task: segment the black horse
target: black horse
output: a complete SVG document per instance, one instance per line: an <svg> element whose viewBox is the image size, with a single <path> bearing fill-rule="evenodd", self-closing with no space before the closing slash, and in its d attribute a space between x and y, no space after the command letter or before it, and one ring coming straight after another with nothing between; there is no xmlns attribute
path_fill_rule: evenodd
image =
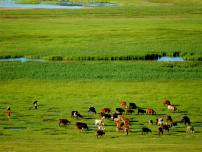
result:
<svg viewBox="0 0 202 152"><path fill-rule="evenodd" d="M96 114L96 109L93 107L89 107L88 112L88 113L92 113Z"/></svg>
<svg viewBox="0 0 202 152"><path fill-rule="evenodd" d="M187 124L190 125L191 124L190 119L188 116L183 116L181 120L182 123L183 121L186 126Z"/></svg>

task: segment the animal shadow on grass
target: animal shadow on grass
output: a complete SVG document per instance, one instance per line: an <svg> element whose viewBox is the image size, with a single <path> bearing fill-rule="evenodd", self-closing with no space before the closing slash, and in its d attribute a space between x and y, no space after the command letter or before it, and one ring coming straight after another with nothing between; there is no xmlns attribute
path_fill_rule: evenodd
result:
<svg viewBox="0 0 202 152"><path fill-rule="evenodd" d="M131 118L129 122L131 123L136 122L138 122L138 120L136 120L133 118Z"/></svg>
<svg viewBox="0 0 202 152"><path fill-rule="evenodd" d="M95 119L96 118L85 117L85 118L82 119L89 120Z"/></svg>
<svg viewBox="0 0 202 152"><path fill-rule="evenodd" d="M42 131L46 134L53 135L58 135L69 134L66 132L62 131L58 129L46 129L48 130L44 130Z"/></svg>
<svg viewBox="0 0 202 152"><path fill-rule="evenodd" d="M184 110L185 111L179 111L181 110L177 111L177 113L181 113L186 114L189 112Z"/></svg>
<svg viewBox="0 0 202 152"><path fill-rule="evenodd" d="M167 114L163 113L158 113L155 115L152 116L162 117L160 116L165 116Z"/></svg>
<svg viewBox="0 0 202 152"><path fill-rule="evenodd" d="M48 133L51 135L61 135L68 134L64 132L60 133L54 132L56 133Z"/></svg>
<svg viewBox="0 0 202 152"><path fill-rule="evenodd" d="M202 124L202 122L194 122L194 124Z"/></svg>
<svg viewBox="0 0 202 152"><path fill-rule="evenodd" d="M171 105L177 107L181 105L178 104L173 104L175 105Z"/></svg>
<svg viewBox="0 0 202 152"><path fill-rule="evenodd" d="M121 136L112 136L111 138L115 139L113 138L119 138Z"/></svg>
<svg viewBox="0 0 202 152"><path fill-rule="evenodd" d="M181 133L186 131L184 130L176 130L171 132L176 132Z"/></svg>
<svg viewBox="0 0 202 152"><path fill-rule="evenodd" d="M53 122L58 120L56 119L50 118L46 118L41 121L48 122Z"/></svg>

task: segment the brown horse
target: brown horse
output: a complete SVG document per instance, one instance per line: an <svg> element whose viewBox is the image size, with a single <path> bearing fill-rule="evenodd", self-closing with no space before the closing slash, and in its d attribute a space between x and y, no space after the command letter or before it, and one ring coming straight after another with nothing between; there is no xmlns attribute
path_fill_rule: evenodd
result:
<svg viewBox="0 0 202 152"><path fill-rule="evenodd" d="M125 101L121 101L119 105L121 106L119 107L126 108L127 107L127 103Z"/></svg>
<svg viewBox="0 0 202 152"><path fill-rule="evenodd" d="M59 126L61 126L61 124L65 126L66 126L71 123L69 120L65 119L59 119Z"/></svg>
<svg viewBox="0 0 202 152"><path fill-rule="evenodd" d="M146 114L148 114L155 115L156 113L153 109L149 108L146 109Z"/></svg>
<svg viewBox="0 0 202 152"><path fill-rule="evenodd" d="M105 108L101 109L101 112L104 113L110 113L111 111L111 109L109 108Z"/></svg>
<svg viewBox="0 0 202 152"><path fill-rule="evenodd" d="M166 105L171 105L170 101L166 99L164 101L163 99L163 104Z"/></svg>

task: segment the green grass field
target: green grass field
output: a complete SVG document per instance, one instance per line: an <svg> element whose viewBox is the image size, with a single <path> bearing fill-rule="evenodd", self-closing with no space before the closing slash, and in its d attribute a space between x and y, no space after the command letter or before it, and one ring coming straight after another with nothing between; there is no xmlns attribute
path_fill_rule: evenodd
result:
<svg viewBox="0 0 202 152"><path fill-rule="evenodd" d="M188 80L184 81L105 81L77 81L43 80L11 80L7 81L1 81L0 93L1 111L2 113L7 105L11 106L13 112L9 121L1 112L1 126L1 150L18 151L57 151L79 151L77 150L100 151L149 151L153 150L158 151L162 151L162 147L166 151L179 151L185 148L191 151L200 151L202 147L200 146L201 140L201 105L200 101L201 95L201 81ZM165 132L163 136L157 136L157 125L149 126L147 120L151 119L155 120L158 116L150 116L133 114L128 116L133 121L131 125L131 129L128 136L123 133L115 132L115 126L111 120L106 120L106 136L100 139L96 139L95 133L95 129L93 128L94 120L99 115L88 115L87 110L90 105L96 107L97 111L104 107L108 107L114 110L118 107L121 100L131 101L135 101L137 105L144 108L151 107L155 109L158 114L165 114L172 115L174 120L179 121L182 115L187 115L191 118L192 124L195 128L195 134L186 134L184 124L178 124L178 128L171 128L169 134ZM87 123L90 127L90 130L82 133L75 128L74 124L77 120L73 120L70 116L71 110L78 110L84 115L84 119L78 120ZM175 113L169 112L161 101L166 98L170 99L173 104L178 105L179 112ZM73 124L65 128L58 126L58 118L68 118ZM142 135L140 130L144 125L152 129L152 134L146 135ZM39 110L32 110L32 101L36 99L40 101ZM26 127L22 130L12 130L2 129L2 127L10 127L11 124L14 127Z"/></svg>
<svg viewBox="0 0 202 152"><path fill-rule="evenodd" d="M31 58L43 58L49 60L45 62L27 62L23 63L15 62L0 62L0 152L34 152L67 151L76 152L80 151L97 152L154 152L177 152L182 151L201 152L202 132L201 108L202 80L202 65L201 61L202 53L202 14L202 1L196 0L109 0L117 6L109 7L99 7L76 9L0 9L0 58L4 58L24 56ZM129 135L116 131L115 126L112 120L105 120L106 136L97 139L93 120L99 118L99 114L89 115L87 111L89 106L94 106L98 112L105 107L109 107L114 112L122 99L128 102L134 102L141 108L152 107L158 115L137 115L137 110L131 115L126 115L131 121ZM157 126L148 124L148 119L154 119L170 114L175 121L180 121L182 116L186 115L190 117L191 123L195 129L195 134L187 134L185 124L178 123L177 128L171 128L168 134L165 130L164 135L158 136ZM194 61L178 62L134 61L125 61L129 58L145 60L147 56L153 54L174 56L176 53L186 59ZM175 113L167 110L166 106L162 104L163 99L168 99L179 109ZM77 121L85 122L90 127L88 131L81 132L74 127ZM64 127L58 127L58 121L61 117L71 120L71 125ZM70 117L71 110L78 110L85 118L77 120ZM141 127L148 127L152 130L151 134L141 135ZM7 119L6 112L7 106L11 106L11 118ZM35 99L39 101L38 110L34 110L32 104ZM47 3L51 2L41 0L40 3ZM76 2L85 0L73 0ZM59 2L55 0L50 3Z"/></svg>
<svg viewBox="0 0 202 152"><path fill-rule="evenodd" d="M160 55L164 54L172 56L174 52L179 52L184 58L198 60L201 58L202 50L201 42L202 38L201 19L201 1L192 1L189 3L180 2L180 0L176 1L177 3L157 3L154 1L143 1L137 0L135 1L115 1L118 5L114 7L86 8L77 10L71 9L54 10L40 9L36 10L32 9L4 10L0 10L0 53L1 57L9 56L13 57L18 56L24 56L40 58L47 58L53 56L61 56L65 59L89 56L97 57L128 56L143 56L154 53Z"/></svg>
<svg viewBox="0 0 202 152"><path fill-rule="evenodd" d="M4 62L0 63L0 80L26 79L49 80L120 80L124 81L129 80L141 80L139 81L146 80L202 80L202 62L186 62L176 63L146 62L54 62L36 63L32 62L24 63L11 62L11 63Z"/></svg>

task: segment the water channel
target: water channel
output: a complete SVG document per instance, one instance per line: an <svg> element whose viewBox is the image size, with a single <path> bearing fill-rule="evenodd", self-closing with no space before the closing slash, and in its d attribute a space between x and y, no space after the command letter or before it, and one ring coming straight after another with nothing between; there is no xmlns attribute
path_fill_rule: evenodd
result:
<svg viewBox="0 0 202 152"><path fill-rule="evenodd" d="M37 8L52 9L66 9L64 8L78 9L82 7L82 6L75 5L74 7L74 5L68 6L64 5L66 6L54 4L19 4L14 1L16 0L0 0L0 8Z"/></svg>
<svg viewBox="0 0 202 152"><path fill-rule="evenodd" d="M86 2L84 3L80 2L76 3L68 2L62 2L58 4L24 4L16 3L16 1L14 0L0 0L0 8L35 8L52 9L79 9L86 6L87 7L104 7L102 6L107 7L114 6L114 4L113 3L105 2Z"/></svg>

